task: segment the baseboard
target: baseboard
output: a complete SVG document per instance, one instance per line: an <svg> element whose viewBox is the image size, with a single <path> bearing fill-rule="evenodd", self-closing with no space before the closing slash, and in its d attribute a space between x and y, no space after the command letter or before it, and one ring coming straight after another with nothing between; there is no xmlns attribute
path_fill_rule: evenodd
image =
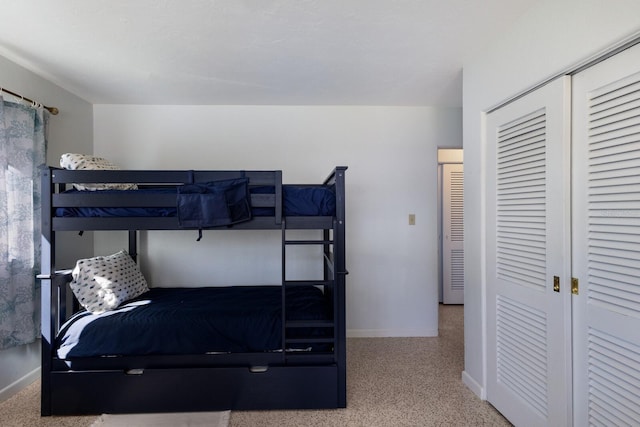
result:
<svg viewBox="0 0 640 427"><path fill-rule="evenodd" d="M485 389L477 382L464 370L462 373L462 380L465 385L480 398L485 401L486 399Z"/></svg>
<svg viewBox="0 0 640 427"><path fill-rule="evenodd" d="M372 338L395 337L438 337L438 330L426 329L353 329L349 329L347 332L347 337L352 338Z"/></svg>
<svg viewBox="0 0 640 427"><path fill-rule="evenodd" d="M19 379L10 384L1 390L0 391L0 402L6 400L25 388L31 384L35 381L40 378L41 367L36 368Z"/></svg>

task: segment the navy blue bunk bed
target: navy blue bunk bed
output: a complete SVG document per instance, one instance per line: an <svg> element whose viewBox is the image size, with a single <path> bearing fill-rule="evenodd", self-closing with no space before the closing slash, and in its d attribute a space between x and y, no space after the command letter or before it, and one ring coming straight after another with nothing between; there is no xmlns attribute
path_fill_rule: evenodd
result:
<svg viewBox="0 0 640 427"><path fill-rule="evenodd" d="M336 167L322 184L300 186L282 185L282 171L76 171L47 167L42 170L42 304L42 376L41 415L54 415L268 409L313 409L346 407L345 262L345 167ZM81 308L69 291L70 273L55 264L56 231L128 230L128 254L136 260L138 235L141 230L203 229L282 230L282 284L277 286L236 286L224 288L154 288L104 314L93 314ZM209 226L183 224L176 206L179 192L188 186L239 179L247 181L251 213L249 217L231 225ZM321 280L286 280L286 247L293 245L321 245L324 276ZM138 190L72 191L71 183L137 183ZM287 230L320 230L318 239L303 240L287 238Z"/></svg>

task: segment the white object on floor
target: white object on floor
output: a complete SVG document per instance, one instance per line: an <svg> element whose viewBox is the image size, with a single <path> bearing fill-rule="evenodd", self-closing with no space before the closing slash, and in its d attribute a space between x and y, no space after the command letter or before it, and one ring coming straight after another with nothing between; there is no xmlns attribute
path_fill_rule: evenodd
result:
<svg viewBox="0 0 640 427"><path fill-rule="evenodd" d="M225 427L229 426L230 411L224 411L222 412L196 412L174 413L134 414L124 414L120 415L104 414L99 417L90 427L196 427Z"/></svg>

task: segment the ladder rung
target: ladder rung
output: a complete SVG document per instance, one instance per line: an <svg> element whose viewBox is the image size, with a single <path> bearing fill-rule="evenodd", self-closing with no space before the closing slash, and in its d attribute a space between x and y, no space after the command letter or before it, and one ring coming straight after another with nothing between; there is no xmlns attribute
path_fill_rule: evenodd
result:
<svg viewBox="0 0 640 427"><path fill-rule="evenodd" d="M314 280L285 280L284 283L285 286L332 286L334 283L334 281L328 280L330 281Z"/></svg>
<svg viewBox="0 0 640 427"><path fill-rule="evenodd" d="M295 344L317 343L331 343L335 342L335 338L313 338L309 337L311 338L303 338L289 339L285 339L286 343Z"/></svg>
<svg viewBox="0 0 640 427"><path fill-rule="evenodd" d="M335 361L335 355L331 352L319 352L295 351L287 350L286 353L287 361L294 363L297 361L308 363L310 359L314 359L316 363L329 364Z"/></svg>
<svg viewBox="0 0 640 427"><path fill-rule="evenodd" d="M293 320L285 322L286 328L296 328L317 327L321 327L325 328L334 327L334 322L327 320Z"/></svg>
<svg viewBox="0 0 640 427"><path fill-rule="evenodd" d="M333 240L285 240L285 244L288 245L324 245L333 244Z"/></svg>

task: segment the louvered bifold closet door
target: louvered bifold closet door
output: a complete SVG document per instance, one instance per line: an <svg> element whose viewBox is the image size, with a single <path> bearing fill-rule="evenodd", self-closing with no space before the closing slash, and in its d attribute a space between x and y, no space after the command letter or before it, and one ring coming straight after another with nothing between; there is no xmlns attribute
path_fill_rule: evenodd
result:
<svg viewBox="0 0 640 427"><path fill-rule="evenodd" d="M464 220L463 213L464 173L462 164L443 164L444 193L443 198L443 220L444 236L443 251L444 255L443 266L443 304L464 304Z"/></svg>
<svg viewBox="0 0 640 427"><path fill-rule="evenodd" d="M487 115L486 129L487 149L486 237L487 245L486 279L487 299L487 399L515 425L564 426L570 421L570 309L569 272L570 144L569 140L570 84L569 77L563 77ZM560 288L554 291L554 275Z"/></svg>
<svg viewBox="0 0 640 427"><path fill-rule="evenodd" d="M575 425L617 426L640 425L640 46L636 46L574 76L573 155L573 273L579 282L578 294L573 296L574 328L574 365Z"/></svg>

